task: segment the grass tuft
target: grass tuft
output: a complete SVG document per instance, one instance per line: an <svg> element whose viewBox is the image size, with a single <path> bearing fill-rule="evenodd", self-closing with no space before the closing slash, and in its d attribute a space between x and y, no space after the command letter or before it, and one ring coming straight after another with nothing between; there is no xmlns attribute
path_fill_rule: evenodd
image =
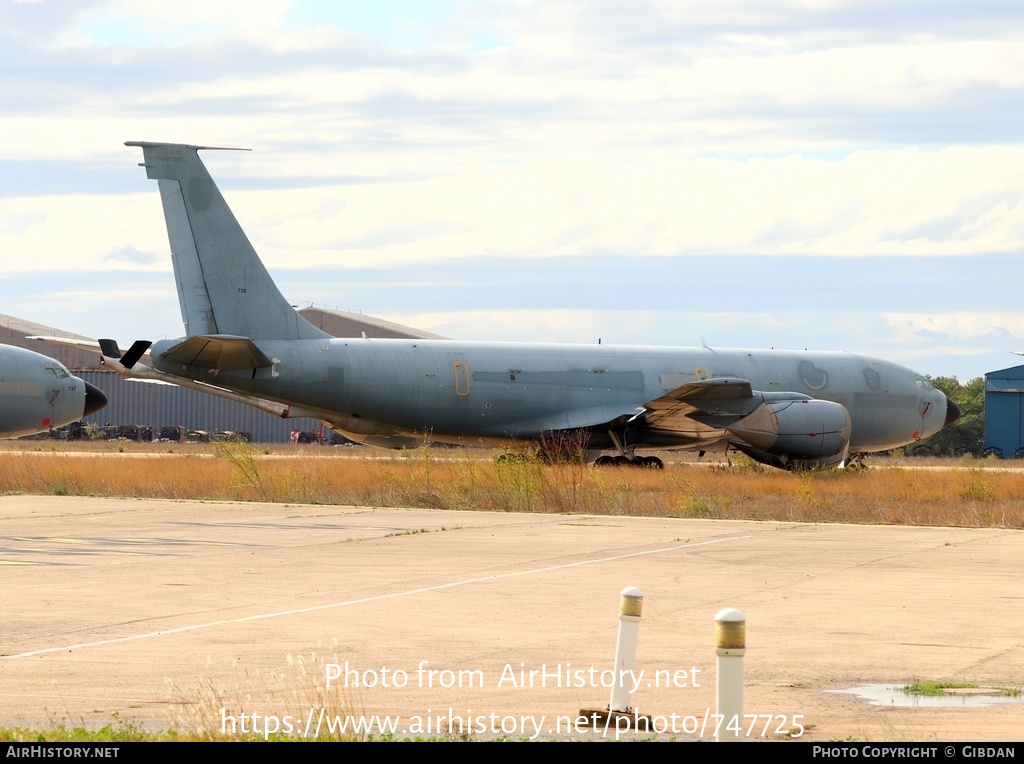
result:
<svg viewBox="0 0 1024 764"><path fill-rule="evenodd" d="M925 696L943 696L949 694L947 690L968 689L976 689L991 690L993 695L998 692L1007 697L1019 697L1022 693L1022 689L1018 687L999 686L989 687L981 687L975 683L965 682L921 681L899 688L903 693Z"/></svg>
<svg viewBox="0 0 1024 764"><path fill-rule="evenodd" d="M974 689L978 687L976 683L962 682L921 681L898 688L904 693L909 694L927 696L942 696L947 694L945 690L954 689Z"/></svg>

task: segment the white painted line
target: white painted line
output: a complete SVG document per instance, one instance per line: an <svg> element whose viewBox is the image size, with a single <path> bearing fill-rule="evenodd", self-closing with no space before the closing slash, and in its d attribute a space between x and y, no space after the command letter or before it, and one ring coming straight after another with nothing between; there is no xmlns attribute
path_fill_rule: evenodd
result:
<svg viewBox="0 0 1024 764"><path fill-rule="evenodd" d="M637 557L663 553L727 542L750 539L752 535L738 536L608 557L586 560L541 568L507 573L446 583L433 586L292 610L253 615L232 619L203 623L106 640L47 648L1 657L10 660L87 648L104 646L247 622L308 613L414 595L498 580L622 560Z"/></svg>

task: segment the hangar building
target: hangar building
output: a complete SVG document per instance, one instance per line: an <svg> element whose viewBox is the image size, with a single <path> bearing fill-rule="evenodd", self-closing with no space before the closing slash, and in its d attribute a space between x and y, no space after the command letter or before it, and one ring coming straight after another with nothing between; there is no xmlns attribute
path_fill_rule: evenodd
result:
<svg viewBox="0 0 1024 764"><path fill-rule="evenodd" d="M996 453L1006 458L1024 458L1024 365L988 372L985 376L985 444L987 453Z"/></svg>

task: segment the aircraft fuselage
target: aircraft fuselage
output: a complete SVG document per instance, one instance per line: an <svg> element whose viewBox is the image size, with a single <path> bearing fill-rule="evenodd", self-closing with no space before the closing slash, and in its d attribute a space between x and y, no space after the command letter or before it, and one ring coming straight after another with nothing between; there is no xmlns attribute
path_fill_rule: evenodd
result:
<svg viewBox="0 0 1024 764"><path fill-rule="evenodd" d="M271 367L237 373L185 366L160 357L175 341L159 341L153 348L154 365L160 370L233 390L310 409L351 432L359 421L405 435L472 444L536 439L549 432L592 428L640 413L644 404L690 381L738 376L762 392L791 392L841 404L851 413L851 452L881 451L921 439L942 429L946 416L946 398L922 376L900 365L854 353L519 343L492 343L425 340L321 339L293 341L260 340L255 343L273 363ZM722 431L694 423L693 431L665 433L641 429L630 435L633 444L667 448L721 442ZM592 445L603 449L603 431L594 429Z"/></svg>

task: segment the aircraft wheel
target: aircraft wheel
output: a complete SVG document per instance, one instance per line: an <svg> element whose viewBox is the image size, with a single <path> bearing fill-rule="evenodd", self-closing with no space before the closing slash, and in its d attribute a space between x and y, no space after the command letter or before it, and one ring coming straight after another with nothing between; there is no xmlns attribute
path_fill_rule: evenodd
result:
<svg viewBox="0 0 1024 764"><path fill-rule="evenodd" d="M601 467L610 466L614 464L614 458L610 456L606 455L602 455L595 460L594 465Z"/></svg>

